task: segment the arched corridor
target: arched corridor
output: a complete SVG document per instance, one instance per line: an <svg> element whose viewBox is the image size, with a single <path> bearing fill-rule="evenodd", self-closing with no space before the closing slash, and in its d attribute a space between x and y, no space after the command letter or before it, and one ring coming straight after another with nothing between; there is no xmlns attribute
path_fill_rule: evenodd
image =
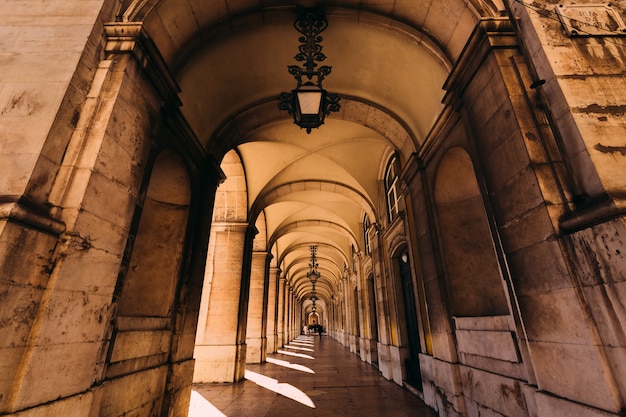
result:
<svg viewBox="0 0 626 417"><path fill-rule="evenodd" d="M278 362L299 374L291 385L318 406L335 398L345 415L361 415L369 405L379 414L472 417L621 416L626 411L626 118L626 6L622 2L493 0L87 0L0 0L0 309L0 416L187 417L193 387L202 387L214 401L231 401L222 411L231 417L250 411L240 393L288 375ZM309 336L321 361L318 368L282 356L307 349ZM286 400L269 393L264 413L289 415ZM349 396L332 397L330 387L340 383ZM308 379L306 366L327 381ZM350 385L349 375L369 382Z"/></svg>

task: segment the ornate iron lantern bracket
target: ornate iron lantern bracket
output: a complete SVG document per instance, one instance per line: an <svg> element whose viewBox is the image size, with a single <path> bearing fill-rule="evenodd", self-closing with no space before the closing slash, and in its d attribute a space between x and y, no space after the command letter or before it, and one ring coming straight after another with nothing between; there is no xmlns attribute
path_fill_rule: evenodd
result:
<svg viewBox="0 0 626 417"><path fill-rule="evenodd" d="M319 35L327 28L328 23L323 12L318 9L301 9L294 24L295 29L303 35L299 37L299 51L294 58L299 62L304 62L302 66L294 65L288 66L288 72L293 75L297 82L296 88L290 92L282 92L279 96L279 109L288 111L294 118L294 123L310 133L313 128L317 128L323 124L326 116L340 109L339 96L334 93L330 93L323 89L322 84L323 80L331 73L332 67L324 65L316 69L317 63L326 60L321 44L323 37Z"/></svg>

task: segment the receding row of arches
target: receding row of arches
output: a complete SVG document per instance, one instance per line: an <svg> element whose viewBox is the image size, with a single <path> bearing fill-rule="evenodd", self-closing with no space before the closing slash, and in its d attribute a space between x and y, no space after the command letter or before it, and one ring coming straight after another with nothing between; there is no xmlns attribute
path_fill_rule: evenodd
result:
<svg viewBox="0 0 626 417"><path fill-rule="evenodd" d="M278 105L278 94L294 85L288 70L298 41L293 31L294 3L281 1L95 0L87 2L47 2L45 15L8 0L6 83L1 83L2 171L0 203L0 264L3 275L0 309L0 413L119 416L185 415L192 381L238 383L249 363L259 363L313 324L377 369L386 378L413 390L442 415L556 415L555 410L581 415L619 415L626 405L624 312L619 303L625 272L622 161L613 133L622 128L620 92L615 83L623 74L618 32L609 47L601 35L582 37L566 29L568 19L554 19L554 3L509 0L327 1L324 49L334 70L324 86L341 97L341 108L308 136ZM564 14L589 7L617 23L625 8L583 3L557 9ZM602 74L590 70L603 55Z"/></svg>
<svg viewBox="0 0 626 417"><path fill-rule="evenodd" d="M329 260L332 266L321 268L321 279L317 282L318 311L312 310L310 285L304 278L308 269L301 264L310 260L299 255L288 264L290 249L299 249L294 244L277 256L277 246L266 246L280 237L269 238L262 208L257 219L249 221L245 169L236 151L229 151L220 164L226 178L216 190L196 341L196 380L201 381L237 381L247 362L261 362L305 325L320 325L373 365L379 366L378 345L382 342L380 333L388 333L390 345L407 350L406 357L398 369L401 381L422 389L419 355L432 353L424 289L412 251L409 235L392 236L393 247L380 238L380 223L370 223L368 213L362 213L361 235L348 237L352 248L351 258L342 257L339 262ZM444 154L436 172L433 190L438 239L440 243L451 317L509 316L504 283L495 250L483 199L469 154L460 147L453 147ZM116 337L124 339L124 317L160 318L152 330L157 334L176 323L175 296L179 291L175 277L184 265L185 231L188 227L191 192L188 172L181 158L170 151L163 151L155 158L133 244L133 249L123 287L119 291L118 311L120 324L115 330ZM384 174L380 181L387 206L383 212L390 225L395 221L404 223L408 196L402 195L399 174L402 168L396 153L384 163ZM385 282L373 263L389 250L391 280ZM301 232L304 224L276 227L277 233ZM318 223L316 227L342 229L335 225ZM329 244L320 246L320 252L333 249ZM241 279L249 268L249 282ZM111 366L120 358L113 354ZM395 314L379 315L396 309ZM225 354L224 346L231 346Z"/></svg>

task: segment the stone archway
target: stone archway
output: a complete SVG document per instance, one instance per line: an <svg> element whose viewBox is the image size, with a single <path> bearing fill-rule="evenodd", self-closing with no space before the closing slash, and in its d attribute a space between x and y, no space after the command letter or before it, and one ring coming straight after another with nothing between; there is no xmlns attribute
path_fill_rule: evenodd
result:
<svg viewBox="0 0 626 417"><path fill-rule="evenodd" d="M227 178L218 188L216 193L202 296L194 356L196 363L194 375L194 382L235 382L242 379L245 371L246 353L245 341L248 297L241 294L248 294L250 276L248 271L248 288L244 288L243 275L244 254L247 243L255 236L248 223L246 183L245 173L239 156L234 150L226 154L220 166Z"/></svg>

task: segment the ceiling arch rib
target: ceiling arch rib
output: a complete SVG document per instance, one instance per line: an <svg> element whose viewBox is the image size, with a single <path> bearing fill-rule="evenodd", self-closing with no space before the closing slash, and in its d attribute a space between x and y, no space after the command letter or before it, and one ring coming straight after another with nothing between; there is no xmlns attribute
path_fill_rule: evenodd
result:
<svg viewBox="0 0 626 417"><path fill-rule="evenodd" d="M327 279L334 284L338 280L347 264L348 259L344 253L334 245L317 241L300 243L285 248L278 260L281 267L289 277L290 280L296 281L307 274L310 270L310 246L317 246L317 251L316 255L320 270L324 271L320 279Z"/></svg>
<svg viewBox="0 0 626 417"><path fill-rule="evenodd" d="M333 296L339 286L341 276L334 274L330 271L326 271L321 268L322 274L316 285L316 295L319 299L330 300ZM302 302L303 300L310 299L313 294L312 291L312 286L305 274L295 274L290 280L290 286L294 289L294 293L299 301Z"/></svg>
<svg viewBox="0 0 626 417"><path fill-rule="evenodd" d="M264 138L264 130L275 129L275 125L280 124L287 130L287 135L293 142L306 143L319 136L320 130L325 130L329 124L334 125L342 121L359 125L371 130L386 140L395 149L407 157L412 153L416 152L421 142L393 112L376 104L354 96L342 96L340 111L327 116L324 126L308 135L302 130L293 125L293 119L285 112L279 111L277 97L271 97L260 102L256 102L245 108L239 109L221 124L216 129L206 143L208 151L217 155L221 155L233 148L246 142L258 140L259 137Z"/></svg>
<svg viewBox="0 0 626 417"><path fill-rule="evenodd" d="M350 240L351 244L356 248L360 246L357 241L356 238L349 229L344 226L331 222L320 220L306 220L288 224L275 231L273 235L269 240L268 245L272 246L277 239L294 230L299 231L306 230L306 228L327 228L338 232Z"/></svg>
<svg viewBox="0 0 626 417"><path fill-rule="evenodd" d="M287 255L283 258L282 269L288 273L290 280L298 280L300 276L305 276L310 271L309 264L310 256L307 256L309 249L300 248L295 250L287 250ZM322 247L324 251L318 258L319 268L329 271L328 277L338 277L342 274L344 263L344 255L341 249L334 245L327 244L325 245L320 245L315 242L312 244L318 248Z"/></svg>
<svg viewBox="0 0 626 417"><path fill-rule="evenodd" d="M256 201L258 206L259 197L275 189L279 192L284 192L281 188L287 184L293 184L291 191L309 191L303 188L303 181L309 181L313 179L322 183L343 184L358 193L370 206L363 204L363 210L371 216L378 194L376 171L371 170L380 163L380 156L391 147L382 137L368 135L369 131L361 128L345 130L338 136L331 125L325 135L312 140L299 142L292 139L287 132L273 132L274 139L260 138L237 147L247 169L255 174L247 177L250 204ZM353 157L358 150L368 148L368 154ZM261 204L259 209L251 209L252 216L264 208ZM284 137L290 140L280 140Z"/></svg>
<svg viewBox="0 0 626 417"><path fill-rule="evenodd" d="M311 179L281 185L275 188L266 191L254 202L250 211L251 218L255 218L261 210L266 210L268 206L283 201L297 199L299 193L317 192L318 193L329 193L345 197L346 201L352 203L364 211L373 222L377 221L373 205L363 194L354 189L343 184L326 181L322 181Z"/></svg>
<svg viewBox="0 0 626 417"><path fill-rule="evenodd" d="M296 244L305 243L306 247L294 252L294 255L309 256L309 246L314 245L325 244L344 254L347 258L354 246L351 239L351 236L341 229L327 227L318 225L316 221L312 221L308 226L302 226L291 230L277 238L274 245L280 252L288 251L288 248Z"/></svg>
<svg viewBox="0 0 626 417"><path fill-rule="evenodd" d="M305 243L301 243L285 248L282 252L278 259L278 265L282 265L283 270L287 270L290 265L302 254L306 251L309 251L310 246L314 245L318 247L318 251L325 252L325 259L332 259L331 261L336 267L338 271L342 270L344 265L348 265L348 259L342 251L337 250L337 248L328 244L317 242L309 242ZM307 259L307 266L310 259L310 251ZM337 255L331 257L329 254Z"/></svg>

